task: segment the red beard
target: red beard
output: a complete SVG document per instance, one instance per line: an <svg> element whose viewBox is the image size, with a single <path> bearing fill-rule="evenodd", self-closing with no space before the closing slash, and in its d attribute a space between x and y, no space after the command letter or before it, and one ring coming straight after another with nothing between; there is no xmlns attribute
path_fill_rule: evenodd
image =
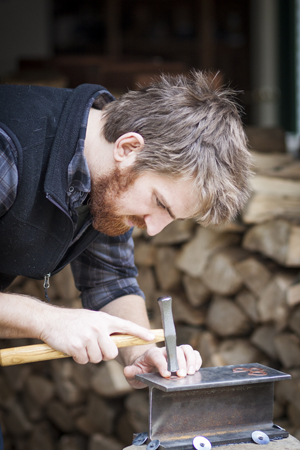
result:
<svg viewBox="0 0 300 450"><path fill-rule="evenodd" d="M131 227L126 223L126 219L130 220L131 223L139 228L145 229L146 225L143 218L139 216L123 216L118 214L115 204L118 197L125 192L133 184L137 177L137 175L130 168L125 170L122 172L117 168L110 174L102 177L92 183L90 198L90 208L93 219L93 227L97 230L109 236L118 236L128 231Z"/></svg>

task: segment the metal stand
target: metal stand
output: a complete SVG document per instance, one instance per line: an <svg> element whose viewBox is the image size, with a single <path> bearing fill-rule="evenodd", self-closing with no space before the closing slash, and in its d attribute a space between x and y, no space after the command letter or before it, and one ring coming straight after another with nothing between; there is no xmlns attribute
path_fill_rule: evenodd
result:
<svg viewBox="0 0 300 450"><path fill-rule="evenodd" d="M197 436L203 436L209 440L212 446L216 446L228 444L253 442L252 433L257 430L267 434L270 440L288 437L288 433L283 429L273 424L273 411L274 381L291 379L290 375L259 364L245 364L247 365L206 368L201 369L195 375L184 378L173 377L166 380L156 373L136 376L136 378L149 386L150 400L149 423L149 437L151 441L160 440L160 449L185 450L194 450L193 439Z"/></svg>

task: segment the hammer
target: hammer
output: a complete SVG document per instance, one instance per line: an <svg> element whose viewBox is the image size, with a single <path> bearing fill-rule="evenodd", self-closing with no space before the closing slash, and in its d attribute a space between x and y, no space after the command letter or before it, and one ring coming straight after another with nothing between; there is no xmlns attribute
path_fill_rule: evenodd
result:
<svg viewBox="0 0 300 450"><path fill-rule="evenodd" d="M179 368L177 359L176 348L176 332L173 318L172 309L172 298L169 296L163 296L158 299L158 303L161 311L162 321L165 337L165 343L167 354L168 371L175 375Z"/></svg>
<svg viewBox="0 0 300 450"><path fill-rule="evenodd" d="M38 344L36 345L32 345L1 349L0 352L0 366L7 366L23 364L25 363L43 361L69 357L70 356L52 348L46 344ZM150 330L155 336L154 341L145 341L134 336L123 334L110 335L118 348L139 345L144 345L164 341L164 334L162 329Z"/></svg>

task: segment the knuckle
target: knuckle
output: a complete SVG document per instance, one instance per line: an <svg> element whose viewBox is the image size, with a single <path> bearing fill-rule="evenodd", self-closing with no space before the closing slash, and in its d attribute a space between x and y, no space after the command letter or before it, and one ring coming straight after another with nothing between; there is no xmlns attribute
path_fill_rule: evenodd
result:
<svg viewBox="0 0 300 450"><path fill-rule="evenodd" d="M74 355L73 358L74 361L79 364L84 365L88 363L89 361L88 357L86 355L85 357L83 356Z"/></svg>
<svg viewBox="0 0 300 450"><path fill-rule="evenodd" d="M106 360L110 360L115 359L118 355L118 350L117 348L113 348L108 350L104 353L104 358L102 359Z"/></svg>

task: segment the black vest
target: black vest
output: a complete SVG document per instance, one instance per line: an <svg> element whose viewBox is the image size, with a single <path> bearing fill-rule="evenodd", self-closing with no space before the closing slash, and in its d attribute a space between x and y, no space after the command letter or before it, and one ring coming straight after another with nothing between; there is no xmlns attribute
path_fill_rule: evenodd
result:
<svg viewBox="0 0 300 450"><path fill-rule="evenodd" d="M90 226L80 239L69 248L74 232L74 225L69 211L67 194L68 188L67 169L75 151L82 120L88 100L99 91L108 92L101 86L84 84L73 90L31 86L0 86L0 125L12 139L17 150L19 180L16 200L11 208L0 220L0 291L7 287L16 275L21 275L41 280L48 273L56 273L83 251L99 234Z"/></svg>

